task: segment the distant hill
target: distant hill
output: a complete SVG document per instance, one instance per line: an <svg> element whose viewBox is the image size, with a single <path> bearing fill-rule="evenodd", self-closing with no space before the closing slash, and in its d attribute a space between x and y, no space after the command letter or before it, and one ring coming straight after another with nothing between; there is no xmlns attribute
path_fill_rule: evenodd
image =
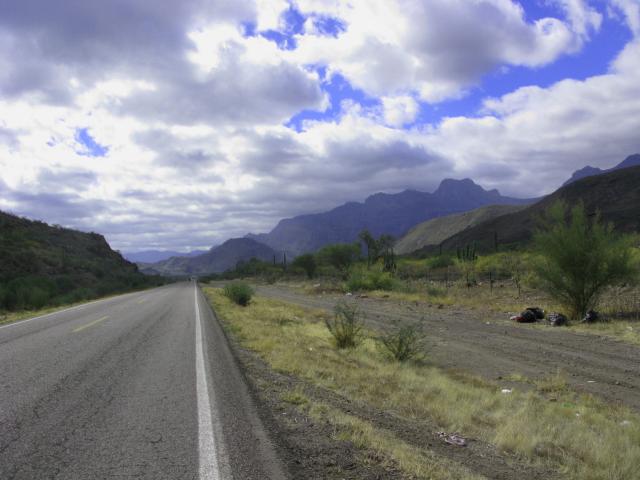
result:
<svg viewBox="0 0 640 480"><path fill-rule="evenodd" d="M147 251L133 252L123 252L122 255L128 260L135 263L154 263L168 259L172 257L192 257L206 253L206 250L198 250L185 253L183 252L158 250L145 250Z"/></svg>
<svg viewBox="0 0 640 480"><path fill-rule="evenodd" d="M249 238L235 238L227 241L203 254L192 257L175 257L159 262L142 266L144 272L166 275L204 275L212 273L220 273L235 267L238 262L242 260L246 261L255 258L266 261L272 261L275 255L280 262L281 256L268 246Z"/></svg>
<svg viewBox="0 0 640 480"><path fill-rule="evenodd" d="M412 190L408 190L395 194L378 193L367 198L363 203L351 202L324 213L304 215L282 220L270 233L247 236L269 246L279 252L286 252L292 255L315 251L327 244L355 241L360 231L367 229L374 235L388 234L398 237L405 234L410 228L424 221L454 213L465 212L482 206L507 204L520 205L532 202L530 200L504 197L496 190L487 191L469 179L460 180L444 179L435 192L429 193Z"/></svg>
<svg viewBox="0 0 640 480"><path fill-rule="evenodd" d="M617 170L636 166L640 166L640 154L629 155L624 161L610 169L602 169L595 167L587 166L574 172L571 178L564 183L563 187L578 180L591 176L599 175Z"/></svg>
<svg viewBox="0 0 640 480"><path fill-rule="evenodd" d="M537 221L553 203L559 200L566 202L570 206L582 201L589 215L599 211L603 221L613 223L618 230L626 232L640 232L640 167L631 167L581 179L561 188L533 205L514 213L503 215L462 231L445 240L442 244L443 251L453 251L459 247L476 244L480 250L493 249L496 236L500 245L524 243L530 240L538 224ZM415 254L424 254L435 251L434 247L427 246Z"/></svg>
<svg viewBox="0 0 640 480"><path fill-rule="evenodd" d="M95 233L86 233L43 223L0 212L0 310L5 309L11 310L40 307L51 304L62 304L144 286L159 281L147 277L139 272L136 265L127 261L118 253L112 250L103 236Z"/></svg>
<svg viewBox="0 0 640 480"><path fill-rule="evenodd" d="M400 255L408 254L429 245L438 245L443 241L452 236L466 229L505 214L517 212L525 208L525 205L490 205L466 212L435 218L419 224L411 229L408 233L397 241L394 247L394 251Z"/></svg>

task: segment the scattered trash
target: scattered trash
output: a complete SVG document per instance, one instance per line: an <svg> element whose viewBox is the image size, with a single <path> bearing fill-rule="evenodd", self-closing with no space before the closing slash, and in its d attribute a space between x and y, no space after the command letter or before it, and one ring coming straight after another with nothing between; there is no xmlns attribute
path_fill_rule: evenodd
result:
<svg viewBox="0 0 640 480"><path fill-rule="evenodd" d="M510 394L512 393L512 389L509 389L505 388L501 390L501 393L506 394Z"/></svg>
<svg viewBox="0 0 640 480"><path fill-rule="evenodd" d="M534 314L536 319L541 320L545 318L545 314L544 310L538 307L527 307L526 311L527 310L530 311Z"/></svg>
<svg viewBox="0 0 640 480"><path fill-rule="evenodd" d="M624 420L619 424L624 427L632 425L630 424L632 423L628 420Z"/></svg>
<svg viewBox="0 0 640 480"><path fill-rule="evenodd" d="M596 383L596 381L592 380L588 380L587 383Z"/></svg>
<svg viewBox="0 0 640 480"><path fill-rule="evenodd" d="M561 313L559 313L553 312L548 315L547 318L548 323L553 326L563 326L567 325L568 321L567 317Z"/></svg>
<svg viewBox="0 0 640 480"><path fill-rule="evenodd" d="M347 296L351 296L354 295L350 292L348 292L344 295Z"/></svg>
<svg viewBox="0 0 640 480"><path fill-rule="evenodd" d="M367 294L360 294L356 297L361 298L369 298Z"/></svg>
<svg viewBox="0 0 640 480"><path fill-rule="evenodd" d="M466 439L461 436L457 434L448 434L445 432L438 432L437 434L439 438L440 438L446 443L451 445L463 447L467 445Z"/></svg>
<svg viewBox="0 0 640 480"><path fill-rule="evenodd" d="M313 288L317 288L321 287L321 284L319 283L316 284L315 285L314 283Z"/></svg>
<svg viewBox="0 0 640 480"><path fill-rule="evenodd" d="M516 322L521 323L535 323L537 319L536 318L535 314L530 310L524 310L524 311L520 313L520 315L515 317L515 318L512 317Z"/></svg>
<svg viewBox="0 0 640 480"><path fill-rule="evenodd" d="M593 310L589 310L586 314L581 323L593 323L598 321L599 320L599 316L597 312Z"/></svg>

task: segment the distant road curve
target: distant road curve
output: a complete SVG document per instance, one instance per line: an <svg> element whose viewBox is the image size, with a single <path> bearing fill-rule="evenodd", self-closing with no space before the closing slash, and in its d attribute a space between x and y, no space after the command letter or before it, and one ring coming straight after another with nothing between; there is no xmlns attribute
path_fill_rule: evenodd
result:
<svg viewBox="0 0 640 480"><path fill-rule="evenodd" d="M263 425L219 324L195 283L185 282L147 291L110 298L33 319L0 326L0 478L4 480L133 478L138 479L255 480L288 478Z"/></svg>

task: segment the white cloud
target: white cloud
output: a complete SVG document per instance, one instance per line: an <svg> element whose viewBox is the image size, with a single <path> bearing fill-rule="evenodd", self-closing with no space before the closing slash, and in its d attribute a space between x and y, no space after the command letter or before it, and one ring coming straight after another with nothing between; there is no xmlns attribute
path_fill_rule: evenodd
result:
<svg viewBox="0 0 640 480"><path fill-rule="evenodd" d="M527 196L554 190L574 170L588 163L607 168L640 149L640 45L634 41L617 57L606 74L580 81L566 80L544 88L531 85L485 102L480 116L448 118L438 125L411 126L419 114L420 102L462 96L484 74L502 65L542 66L579 49L600 26L599 14L579 0L554 0L565 17L528 21L519 4L506 0L370 0L299 0L295 3L306 13L340 19L347 31L325 36L313 21L297 39L299 49L286 52L262 36L244 37L242 23L251 20L261 29L282 29L287 2L211 2L203 0L164 3L159 9L156 2L103 2L93 9L26 0L16 3L17 14L0 15L0 207L57 223L103 232L116 248L202 248L248 232L270 230L282 217L328 209L346 201L361 200L375 191L431 190L445 177L472 177L486 187L497 187L507 194ZM319 77L306 63L327 64L329 73L338 72L381 102L368 109L346 100L336 118L303 122L301 132L283 126L291 116L305 109L324 110L328 102ZM109 148L104 158L78 155L77 130L87 128L96 142ZM632 29L637 15L631 1L612 0L625 12ZM155 27L148 31L141 27L149 17Z"/></svg>
<svg viewBox="0 0 640 480"><path fill-rule="evenodd" d="M564 54L576 52L600 26L601 15L580 0L557 0L568 20L548 17L528 23L521 5L508 0L432 0L417 2L405 0L365 0L325 2L299 0L297 3L303 12L332 15L342 20L347 30L336 38L321 35L307 34L298 36L299 47L290 54L302 62L328 64L332 72L341 73L354 85L375 96L395 96L414 92L427 102L438 102L445 99L458 97L477 82L482 75L500 65L537 67L549 64Z"/></svg>
<svg viewBox="0 0 640 480"><path fill-rule="evenodd" d="M485 115L479 118L458 117L446 119L437 127L428 131L425 141L431 150L454 161L459 175L471 176L488 186L497 186L513 195L536 196L553 191L567 179L571 172L588 164L608 168L620 162L629 154L640 152L640 115L640 42L636 41L627 45L614 61L608 73L583 80L563 80L547 88L533 86L521 88L500 98L485 100ZM508 172L516 169L509 179L496 174L502 168Z"/></svg>
<svg viewBox="0 0 640 480"><path fill-rule="evenodd" d="M419 111L419 105L411 96L399 96L397 97L384 97L381 99L384 111L384 119L387 124L392 126L399 127L414 121Z"/></svg>
<svg viewBox="0 0 640 480"><path fill-rule="evenodd" d="M610 0L614 7L618 8L623 14L630 29L636 37L640 36L640 2L637 0Z"/></svg>

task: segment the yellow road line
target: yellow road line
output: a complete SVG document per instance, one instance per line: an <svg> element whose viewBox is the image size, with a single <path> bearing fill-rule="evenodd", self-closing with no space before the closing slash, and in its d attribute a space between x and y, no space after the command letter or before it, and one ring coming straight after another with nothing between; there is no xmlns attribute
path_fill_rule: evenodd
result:
<svg viewBox="0 0 640 480"><path fill-rule="evenodd" d="M85 329L95 325L109 318L109 316L105 316L103 317L98 319L94 321L79 327L73 330L72 332L75 333L79 332Z"/></svg>

